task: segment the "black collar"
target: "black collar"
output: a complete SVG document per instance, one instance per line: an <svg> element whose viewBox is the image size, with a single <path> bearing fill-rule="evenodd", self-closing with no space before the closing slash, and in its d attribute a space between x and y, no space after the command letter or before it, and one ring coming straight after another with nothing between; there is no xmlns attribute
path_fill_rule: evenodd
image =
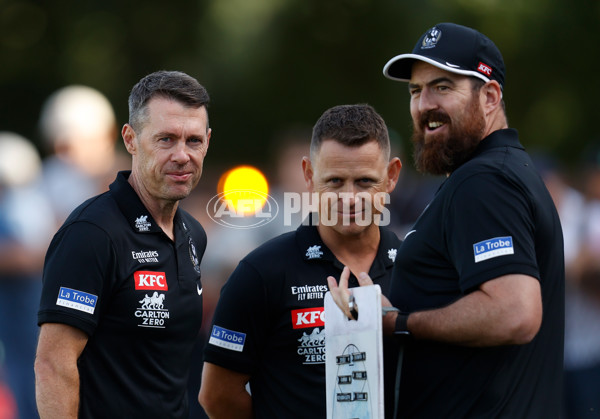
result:
<svg viewBox="0 0 600 419"><path fill-rule="evenodd" d="M505 147L512 147L524 150L523 145L519 142L517 130L510 128L495 131L482 140L476 148L474 155L477 155L494 148Z"/></svg>
<svg viewBox="0 0 600 419"><path fill-rule="evenodd" d="M144 205L135 191L128 181L131 171L119 171L114 182L110 184L109 189L121 211L124 215L134 231L144 234L149 233L164 233L153 218L148 210ZM178 207L174 220L174 224L186 231L185 226L180 226L181 221L180 210Z"/></svg>
<svg viewBox="0 0 600 419"><path fill-rule="evenodd" d="M341 270L343 265L323 242L315 225L311 225L312 217L296 230L296 239L299 251L302 252L303 259L309 262L315 262L328 261ZM380 233L380 242L378 248L377 254L368 274L374 279L385 274L387 269L393 266L400 242L393 232L385 228L379 227Z"/></svg>

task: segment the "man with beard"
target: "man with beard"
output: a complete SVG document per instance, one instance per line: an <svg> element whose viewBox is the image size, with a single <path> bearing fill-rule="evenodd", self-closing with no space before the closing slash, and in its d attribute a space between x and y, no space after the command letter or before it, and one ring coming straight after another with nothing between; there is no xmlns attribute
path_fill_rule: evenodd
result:
<svg viewBox="0 0 600 419"><path fill-rule="evenodd" d="M559 417L561 402L564 315L564 265L561 226L552 199L513 129L509 129L502 98L505 70L501 54L491 40L473 29L449 23L441 23L427 31L419 40L411 53L394 57L384 67L384 75L392 80L408 81L416 165L420 171L448 175L432 201L406 236L397 256L390 299L382 302L395 308L383 317L384 333L402 335L404 348L396 412L397 417L483 417L546 418ZM349 317L347 275L344 271L338 288L334 277L328 277L329 286L338 304ZM360 285L371 284L368 274L360 274Z"/></svg>

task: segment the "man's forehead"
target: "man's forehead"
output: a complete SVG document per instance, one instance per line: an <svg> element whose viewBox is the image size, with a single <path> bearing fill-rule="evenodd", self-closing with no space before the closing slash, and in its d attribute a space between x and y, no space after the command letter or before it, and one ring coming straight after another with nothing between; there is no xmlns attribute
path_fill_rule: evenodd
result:
<svg viewBox="0 0 600 419"><path fill-rule="evenodd" d="M314 163L318 164L322 162L325 166L334 164L338 167L346 167L351 168L358 162L368 160L374 162L385 158L384 153L377 141L371 140L360 145L355 145L349 146L334 140L329 139L322 142L319 149L313 157Z"/></svg>
<svg viewBox="0 0 600 419"><path fill-rule="evenodd" d="M425 84L429 83L433 80L444 79L457 83L463 80L469 79L470 77L463 75L450 72L423 61L415 60L412 66L411 73L411 78L409 83L414 84Z"/></svg>
<svg viewBox="0 0 600 419"><path fill-rule="evenodd" d="M204 114L204 115L209 116L205 104L197 107L191 106L181 101L174 98L159 94L152 97L146 103L146 108L154 111L165 112L165 108L168 112L169 110L176 111L181 108L191 110L197 110Z"/></svg>
<svg viewBox="0 0 600 419"><path fill-rule="evenodd" d="M332 138L326 138L322 140L318 153L321 154L325 149L325 153L326 152L343 149L350 151L358 151L361 149L377 149L381 151L381 148L378 141L374 138L369 138L368 140L364 140L362 143L349 145L339 140Z"/></svg>

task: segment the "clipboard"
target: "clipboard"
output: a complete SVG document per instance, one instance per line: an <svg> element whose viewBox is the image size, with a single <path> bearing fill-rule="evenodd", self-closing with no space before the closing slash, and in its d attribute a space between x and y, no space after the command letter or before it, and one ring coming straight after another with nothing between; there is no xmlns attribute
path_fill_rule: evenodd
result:
<svg viewBox="0 0 600 419"><path fill-rule="evenodd" d="M379 284L361 287L351 288L359 313L358 320L349 320L335 303L329 291L325 294L324 307L326 338L326 381L327 419L384 419L383 380L383 353L382 328L381 290Z"/></svg>

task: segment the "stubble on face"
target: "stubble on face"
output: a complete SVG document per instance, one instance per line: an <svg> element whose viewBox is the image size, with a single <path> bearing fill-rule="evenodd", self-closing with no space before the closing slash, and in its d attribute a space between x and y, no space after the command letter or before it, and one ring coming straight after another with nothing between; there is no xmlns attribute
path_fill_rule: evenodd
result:
<svg viewBox="0 0 600 419"><path fill-rule="evenodd" d="M189 108L175 101L161 98L154 98L149 104L149 117L135 139L137 143L137 152L134 156L133 163L133 170L137 175L139 182L140 193L147 195L150 200L175 203L189 195L200 179L202 171L203 161L208 145L210 133L206 125L206 110L202 108ZM193 138L203 139L200 143L189 140ZM183 151L180 144L185 144Z"/></svg>
<svg viewBox="0 0 600 419"><path fill-rule="evenodd" d="M371 141L359 146L349 147L332 140L327 140L322 144L318 154L313 158L314 164L314 173L312 179L314 183L314 191L319 193L320 218L322 224L346 237L363 234L367 230L373 228L375 216L379 213L379 209L382 205L375 207L373 197L377 192L386 193L385 186L387 182L387 163L377 142Z"/></svg>
<svg viewBox="0 0 600 419"><path fill-rule="evenodd" d="M414 146L414 157L415 165L418 171L435 175L445 175L454 171L470 158L482 139L485 128L485 120L483 112L477 98L477 91L474 91L468 105L461 114L451 117L444 110L432 110L421 114L417 124L413 123L413 133L411 139ZM442 135L430 134L426 143L425 139L425 128L430 121L438 121L449 125L449 136Z"/></svg>

